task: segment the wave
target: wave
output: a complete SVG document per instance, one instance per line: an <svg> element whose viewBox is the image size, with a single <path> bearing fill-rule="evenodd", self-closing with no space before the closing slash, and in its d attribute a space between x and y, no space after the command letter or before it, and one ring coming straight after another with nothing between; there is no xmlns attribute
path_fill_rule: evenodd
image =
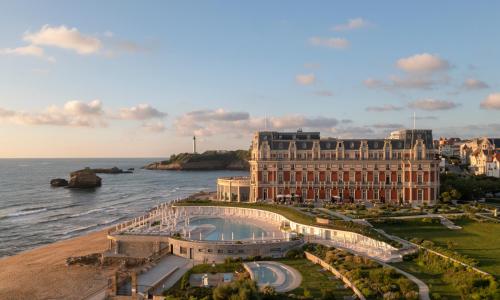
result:
<svg viewBox="0 0 500 300"><path fill-rule="evenodd" d="M96 212L102 211L106 208L100 208L96 209L92 209L88 211L83 212L74 214L69 216L71 217L69 218L73 218L81 216L90 214Z"/></svg>
<svg viewBox="0 0 500 300"><path fill-rule="evenodd" d="M95 229L103 226L108 225L117 221L123 218L124 217L120 217L109 220L106 220L102 222L99 222L99 223L86 226L79 227L71 230L66 231L61 234L65 235L68 235L74 233L85 231L90 231L91 229Z"/></svg>
<svg viewBox="0 0 500 300"><path fill-rule="evenodd" d="M47 208L29 208L27 209L23 209L19 211L13 213L7 214L7 217L15 217L28 215L32 214L36 214L45 211L47 211Z"/></svg>

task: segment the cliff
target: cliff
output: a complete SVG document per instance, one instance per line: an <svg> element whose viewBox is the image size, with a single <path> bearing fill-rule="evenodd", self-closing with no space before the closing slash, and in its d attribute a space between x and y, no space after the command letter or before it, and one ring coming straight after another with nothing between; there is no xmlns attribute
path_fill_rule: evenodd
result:
<svg viewBox="0 0 500 300"><path fill-rule="evenodd" d="M181 153L176 155L172 155L169 160L151 163L143 167L146 169L153 170L249 170L249 165L248 160L249 156L249 152L245 150L238 150L234 151L207 151L201 154L185 153Z"/></svg>

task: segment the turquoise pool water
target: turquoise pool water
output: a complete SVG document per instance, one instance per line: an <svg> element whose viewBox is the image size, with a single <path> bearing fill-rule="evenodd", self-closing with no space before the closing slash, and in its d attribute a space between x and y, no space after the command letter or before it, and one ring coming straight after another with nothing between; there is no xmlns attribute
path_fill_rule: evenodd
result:
<svg viewBox="0 0 500 300"><path fill-rule="evenodd" d="M253 273L254 271L255 279L258 284L270 284L275 283L275 282L277 278L276 273L272 271L267 267L266 266L262 266L257 268L252 268Z"/></svg>
<svg viewBox="0 0 500 300"><path fill-rule="evenodd" d="M213 218L200 218L194 219L190 221L190 226L193 227L200 225L213 225L214 229L215 230L202 234L202 240L221 240L223 235L224 240L228 241L232 239L232 233L234 236L234 240L252 239L254 232L255 234L255 239L261 239L263 233L267 236L265 230L253 224L245 223L245 221L240 219L226 219L215 217ZM198 236L192 236L193 239L198 239Z"/></svg>

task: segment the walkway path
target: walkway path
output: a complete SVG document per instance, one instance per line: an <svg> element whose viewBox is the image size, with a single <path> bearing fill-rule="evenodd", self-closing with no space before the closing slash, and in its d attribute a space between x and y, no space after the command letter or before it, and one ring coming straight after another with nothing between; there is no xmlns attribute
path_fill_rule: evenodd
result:
<svg viewBox="0 0 500 300"><path fill-rule="evenodd" d="M333 246L338 248L360 256L367 257L376 261L384 266L394 269L397 272L405 276L410 280L414 282L418 286L419 292L419 296L421 300L430 300L429 291L429 287L422 281L413 275L402 270L394 266L388 264L377 258L373 256L369 256L364 254L348 248L338 247L328 242L332 241L319 240L315 240L314 242L328 246Z"/></svg>

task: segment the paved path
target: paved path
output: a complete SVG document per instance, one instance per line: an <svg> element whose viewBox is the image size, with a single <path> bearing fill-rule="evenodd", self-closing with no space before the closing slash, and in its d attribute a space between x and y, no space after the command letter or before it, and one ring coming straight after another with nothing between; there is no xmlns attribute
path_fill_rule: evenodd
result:
<svg viewBox="0 0 500 300"><path fill-rule="evenodd" d="M380 264L386 267L394 269L397 272L405 276L410 280L414 282L418 287L419 291L419 299L422 300L430 300L429 292L429 288L426 283L419 279L413 275L398 268L394 266L385 263L381 261L377 260Z"/></svg>

